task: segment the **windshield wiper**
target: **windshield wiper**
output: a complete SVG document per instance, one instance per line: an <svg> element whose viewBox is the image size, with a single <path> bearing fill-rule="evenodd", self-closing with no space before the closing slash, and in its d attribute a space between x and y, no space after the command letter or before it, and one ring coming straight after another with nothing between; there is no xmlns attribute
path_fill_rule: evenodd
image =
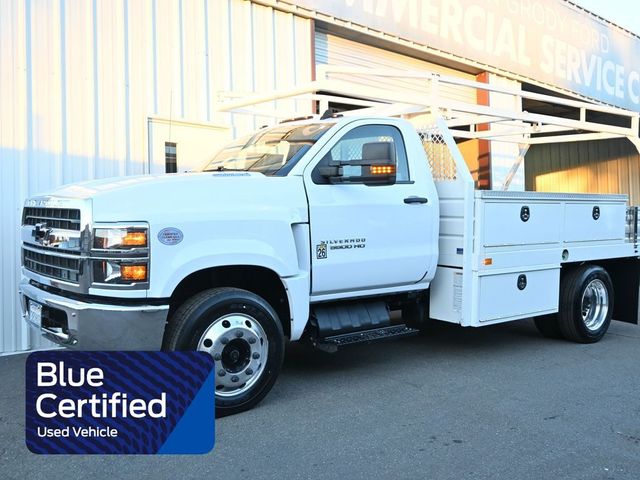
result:
<svg viewBox="0 0 640 480"><path fill-rule="evenodd" d="M220 172L224 171L228 171L243 172L248 171L244 169L236 169L230 168L223 166L219 166L212 169L210 169L204 170L208 172L215 171Z"/></svg>

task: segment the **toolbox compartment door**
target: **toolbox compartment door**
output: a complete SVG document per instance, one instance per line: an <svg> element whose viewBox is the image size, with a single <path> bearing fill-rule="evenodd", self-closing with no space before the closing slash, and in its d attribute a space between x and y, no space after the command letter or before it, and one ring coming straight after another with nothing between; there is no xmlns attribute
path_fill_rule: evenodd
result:
<svg viewBox="0 0 640 480"><path fill-rule="evenodd" d="M626 215L626 205L622 204L584 203L566 203L565 208L564 231L564 242L591 241L623 239L625 237Z"/></svg>
<svg viewBox="0 0 640 480"><path fill-rule="evenodd" d="M533 270L483 275L478 276L478 318L480 322L494 322L512 319L525 318L554 312L558 310L559 294L560 268L551 268L549 269Z"/></svg>
<svg viewBox="0 0 640 480"><path fill-rule="evenodd" d="M529 202L525 201L521 202L488 202L484 203L483 237L482 241L484 247L515 245L523 245L556 243L560 241L562 218L562 209L560 203L541 203Z"/></svg>

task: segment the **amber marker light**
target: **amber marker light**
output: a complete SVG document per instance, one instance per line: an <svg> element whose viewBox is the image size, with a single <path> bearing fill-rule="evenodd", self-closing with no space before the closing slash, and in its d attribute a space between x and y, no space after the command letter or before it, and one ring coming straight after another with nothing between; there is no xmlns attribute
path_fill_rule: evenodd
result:
<svg viewBox="0 0 640 480"><path fill-rule="evenodd" d="M147 281L147 265L121 265L121 269L120 271L122 280L131 281Z"/></svg>
<svg viewBox="0 0 640 480"><path fill-rule="evenodd" d="M492 262L492 258L485 258L483 261L483 263L485 266L492 265L493 261Z"/></svg>
<svg viewBox="0 0 640 480"><path fill-rule="evenodd" d="M391 175L395 173L395 166L393 165L372 165L370 168L370 173L373 175Z"/></svg>
<svg viewBox="0 0 640 480"><path fill-rule="evenodd" d="M131 246L131 247L135 246L146 247L147 245L147 231L128 231L122 239L121 245L124 246Z"/></svg>

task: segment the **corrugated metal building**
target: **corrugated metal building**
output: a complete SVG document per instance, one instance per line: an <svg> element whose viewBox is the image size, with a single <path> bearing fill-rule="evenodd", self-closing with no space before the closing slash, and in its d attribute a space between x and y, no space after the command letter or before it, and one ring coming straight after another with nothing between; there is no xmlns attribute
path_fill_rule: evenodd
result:
<svg viewBox="0 0 640 480"><path fill-rule="evenodd" d="M40 347L46 342L31 334L20 319L17 292L20 257L19 227L23 199L63 184L104 177L147 173L154 170L149 153L149 118L174 119L219 130L217 123L227 123L238 131L254 128L259 120L238 115L232 119L213 117L212 106L222 91L249 92L312 79L312 20L245 1L140 0L96 1L79 0L59 1L0 1L0 89L4 98L0 105L0 221L6 231L0 240L0 353ZM168 135L158 141L172 140ZM216 151L215 141L209 149Z"/></svg>
<svg viewBox="0 0 640 480"><path fill-rule="evenodd" d="M17 286L19 279L20 247L18 227L24 198L63 184L104 177L164 171L171 167L182 170L196 166L226 140L270 121L265 117L214 114L214 106L223 94L237 96L291 85L313 79L316 65L326 64L434 71L449 75L568 94L637 109L640 102L640 78L628 72L628 95L622 99L601 86L585 90L586 81L570 83L549 73L548 57L538 60L522 39L523 31L551 35L551 39L571 38L572 32L559 31L560 25L583 22L631 55L638 50L638 38L562 0L529 2L531 11L516 11L516 2L484 2L480 0L448 0L392 2L384 0L112 0L12 0L0 2L0 92L0 221L6 231L0 239L0 353L47 346L37 335L30 333L19 317ZM640 176L637 153L623 139L568 147L532 146L514 187L531 189L630 193L635 201L640 201ZM514 151L496 145L489 148L476 144L463 147L480 186L488 188L499 183L514 159ZM474 90L456 87L440 93L448 98L500 105L500 98L478 99ZM400 84L378 79L376 85L420 91L421 86L409 81ZM311 112L311 102L293 104L282 101L277 106L305 114ZM555 26L543 24L552 12L558 20ZM526 105L508 105L512 108L532 108Z"/></svg>
<svg viewBox="0 0 640 480"><path fill-rule="evenodd" d="M525 168L526 189L538 191L561 191L584 193L624 193L629 195L632 203L637 205L640 201L640 157L635 147L626 139L614 139L603 141L596 141L558 145L533 145L527 154Z"/></svg>

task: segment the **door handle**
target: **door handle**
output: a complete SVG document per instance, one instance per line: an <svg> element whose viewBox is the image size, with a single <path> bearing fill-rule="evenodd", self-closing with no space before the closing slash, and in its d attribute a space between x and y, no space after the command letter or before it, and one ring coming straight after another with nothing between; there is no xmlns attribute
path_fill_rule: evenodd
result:
<svg viewBox="0 0 640 480"><path fill-rule="evenodd" d="M428 199L424 197L412 196L411 196L404 199L404 203L407 204L424 204L428 202Z"/></svg>

